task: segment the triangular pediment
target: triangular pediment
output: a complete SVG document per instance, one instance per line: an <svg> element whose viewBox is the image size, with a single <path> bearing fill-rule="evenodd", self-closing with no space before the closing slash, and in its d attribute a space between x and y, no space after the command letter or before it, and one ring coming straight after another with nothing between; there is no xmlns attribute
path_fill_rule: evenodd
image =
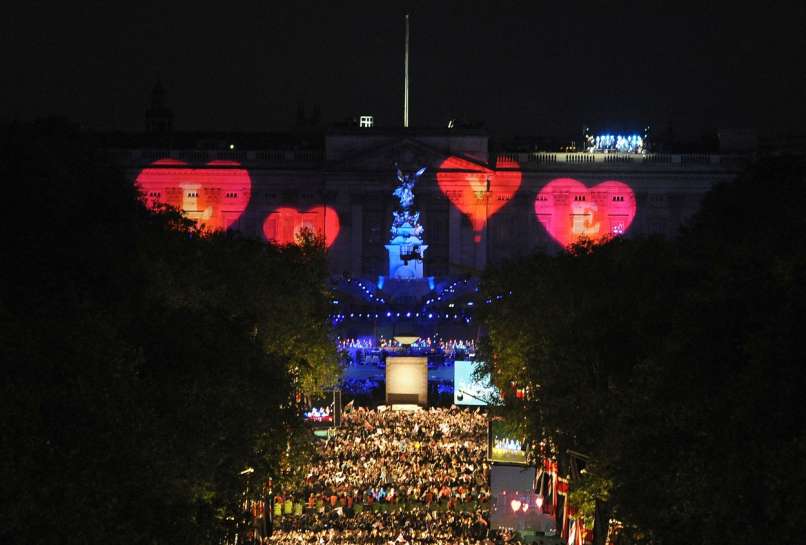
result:
<svg viewBox="0 0 806 545"><path fill-rule="evenodd" d="M440 165L450 157L459 157L479 167L480 171L485 165L473 159L458 154L446 152L410 138L401 138L367 149L362 149L352 154L347 154L345 158L328 165L328 170L337 171L370 172L389 171L397 165L403 172L413 172L424 166L431 172L439 170Z"/></svg>

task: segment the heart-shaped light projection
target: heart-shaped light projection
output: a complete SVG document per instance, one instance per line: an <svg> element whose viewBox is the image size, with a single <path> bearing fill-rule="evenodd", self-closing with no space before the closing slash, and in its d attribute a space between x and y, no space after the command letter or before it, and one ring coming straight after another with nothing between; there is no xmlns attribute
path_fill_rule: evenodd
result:
<svg viewBox="0 0 806 545"><path fill-rule="evenodd" d="M499 211L519 189L521 182L521 173L516 162L500 163L498 170L492 170L458 157L452 156L442 162L436 175L438 185L442 192L460 212L469 218L474 232L474 242L479 243L481 239L481 233L487 221Z"/></svg>
<svg viewBox="0 0 806 545"><path fill-rule="evenodd" d="M510 505L512 509L513 512L517 513L521 508L521 501L516 499L512 499L514 500L511 500Z"/></svg>
<svg viewBox="0 0 806 545"><path fill-rule="evenodd" d="M551 181L540 190L534 204L535 214L548 233L560 244L565 247L581 238L596 240L624 234L632 223L636 213L636 204L634 192L626 183L619 181L604 181L590 188L581 182L571 178L559 178Z"/></svg>
<svg viewBox="0 0 806 545"><path fill-rule="evenodd" d="M312 207L305 211L300 211L294 208L286 207L279 208L267 216L263 225L263 233L266 239L279 244L285 244L296 243L303 228L307 228L316 234L324 236L326 247L330 247L337 237L340 229L340 221L337 212L329 206L319 205Z"/></svg>
<svg viewBox="0 0 806 545"><path fill-rule="evenodd" d="M152 207L155 203L168 204L183 211L188 217L210 231L237 227L237 223L250 201L252 184L249 174L239 163L232 161L213 161L201 168L190 167L187 163L172 159L161 159L144 168L136 178L135 183L147 204Z"/></svg>

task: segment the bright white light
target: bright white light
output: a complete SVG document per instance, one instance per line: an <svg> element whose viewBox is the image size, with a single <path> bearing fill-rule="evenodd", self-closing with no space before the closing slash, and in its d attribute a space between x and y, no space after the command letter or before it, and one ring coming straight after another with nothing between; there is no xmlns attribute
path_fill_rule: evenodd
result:
<svg viewBox="0 0 806 545"><path fill-rule="evenodd" d="M632 153L643 153L645 143L643 138L637 134L622 135L614 134L602 134L594 137L587 137L587 146L589 152L609 152Z"/></svg>

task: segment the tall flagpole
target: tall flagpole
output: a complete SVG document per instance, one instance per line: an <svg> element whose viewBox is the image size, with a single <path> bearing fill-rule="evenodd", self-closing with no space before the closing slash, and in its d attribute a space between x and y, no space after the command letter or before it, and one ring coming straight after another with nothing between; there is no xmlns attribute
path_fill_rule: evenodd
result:
<svg viewBox="0 0 806 545"><path fill-rule="evenodd" d="M403 125L405 129L409 126L409 16L408 12L405 16L405 43L404 66L404 91L403 114Z"/></svg>

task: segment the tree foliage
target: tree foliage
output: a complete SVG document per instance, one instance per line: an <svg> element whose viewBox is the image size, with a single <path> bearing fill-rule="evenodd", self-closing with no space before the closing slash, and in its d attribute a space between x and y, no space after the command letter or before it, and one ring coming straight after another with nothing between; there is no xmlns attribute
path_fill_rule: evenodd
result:
<svg viewBox="0 0 806 545"><path fill-rule="evenodd" d="M335 375L336 355L328 327L323 247L315 243L278 247L228 234L201 232L174 209L146 210L131 183L123 178L93 139L63 124L10 127L0 158L0 180L14 204L3 218L2 261L5 265L0 300L0 343L5 373L0 400L2 506L0 510L0 541L35 543L215 543L222 534L227 517L238 516L247 478L255 491L267 476L279 474L288 439L301 424L295 394L319 387ZM238 475L246 466L256 469L250 476Z"/></svg>
<svg viewBox="0 0 806 545"><path fill-rule="evenodd" d="M714 187L691 223L676 239L615 239L599 245L583 242L558 255L535 255L488 273L483 288L488 297L512 291L500 304L491 305L484 319L489 332L488 356L493 362L494 379L501 387L511 381L530 386L530 397L523 407L535 437L546 439L559 456L571 448L592 457L584 478L572 483L572 492L586 516L592 516L591 496L625 525L622 538L659 543L757 543L772 538L781 543L798 543L806 510L805 473L799 461L806 447L802 395L806 382L799 336L799 318L804 312L805 217L800 206L806 196L803 159L777 158L756 163L734 182Z"/></svg>

